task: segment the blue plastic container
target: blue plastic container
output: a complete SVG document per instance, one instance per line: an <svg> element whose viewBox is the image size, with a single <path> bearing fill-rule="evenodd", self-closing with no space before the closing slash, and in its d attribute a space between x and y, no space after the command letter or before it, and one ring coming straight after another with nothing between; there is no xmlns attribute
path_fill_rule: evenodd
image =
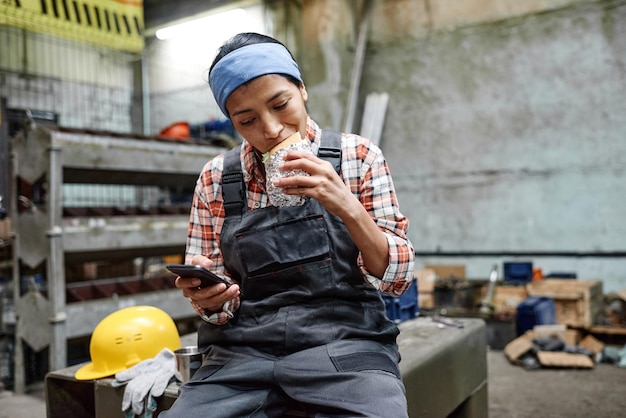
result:
<svg viewBox="0 0 626 418"><path fill-rule="evenodd" d="M553 298L533 296L529 296L517 306L517 332L518 336L524 334L527 330L532 330L535 325L552 325L557 323Z"/></svg>
<svg viewBox="0 0 626 418"><path fill-rule="evenodd" d="M525 284L532 281L533 273L533 262L503 262L503 274L504 280L507 284L511 285L516 284Z"/></svg>
<svg viewBox="0 0 626 418"><path fill-rule="evenodd" d="M396 298L383 295L382 297L385 304L387 317L397 323L412 319L416 317L419 311L417 295L418 296L417 284L414 280L404 294Z"/></svg>

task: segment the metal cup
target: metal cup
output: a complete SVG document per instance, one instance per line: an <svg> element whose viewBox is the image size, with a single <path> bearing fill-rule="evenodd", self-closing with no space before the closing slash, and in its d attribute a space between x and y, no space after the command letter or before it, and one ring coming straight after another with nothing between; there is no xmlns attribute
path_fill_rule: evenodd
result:
<svg viewBox="0 0 626 418"><path fill-rule="evenodd" d="M188 346L175 350L174 352L176 359L177 369L181 376L183 384L184 383L188 382L193 376L197 370L201 367L202 361L202 355L197 346Z"/></svg>

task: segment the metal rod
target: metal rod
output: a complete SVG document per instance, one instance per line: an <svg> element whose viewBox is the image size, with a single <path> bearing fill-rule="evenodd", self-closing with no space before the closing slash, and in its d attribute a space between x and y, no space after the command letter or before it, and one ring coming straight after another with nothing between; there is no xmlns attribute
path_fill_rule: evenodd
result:
<svg viewBox="0 0 626 418"><path fill-rule="evenodd" d="M366 49L366 44L369 27L369 24L372 6L372 0L366 0L364 4L364 8L361 19L358 39L357 44L349 94L348 98L347 113L343 131L346 132L353 132L354 115L355 113L357 104L363 65Z"/></svg>

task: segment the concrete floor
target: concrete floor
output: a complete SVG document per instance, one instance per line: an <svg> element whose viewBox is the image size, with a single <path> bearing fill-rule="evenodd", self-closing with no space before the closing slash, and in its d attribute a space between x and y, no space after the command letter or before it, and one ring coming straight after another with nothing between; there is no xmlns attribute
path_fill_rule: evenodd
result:
<svg viewBox="0 0 626 418"><path fill-rule="evenodd" d="M502 351L489 351L488 356L489 413L491 418L525 418L529 417L546 418L560 417L577 418L609 418L626 416L626 369L610 364L596 364L594 368L589 370L575 369L541 369L529 371L509 363Z"/></svg>
<svg viewBox="0 0 626 418"><path fill-rule="evenodd" d="M489 414L490 418L528 418L532 417L551 418L565 417L570 418L584 417L607 418L626 416L626 370L613 365L597 364L593 370L553 369L544 369L528 371L520 367L511 365L505 357L502 351L488 351ZM43 385L35 385L29 388L29 394L17 397L10 392L0 392L0 418L41 418L46 416Z"/></svg>
<svg viewBox="0 0 626 418"><path fill-rule="evenodd" d="M9 391L0 391L0 418L39 418L46 417L46 409L44 393L44 382L32 385L28 389L26 395L15 395Z"/></svg>

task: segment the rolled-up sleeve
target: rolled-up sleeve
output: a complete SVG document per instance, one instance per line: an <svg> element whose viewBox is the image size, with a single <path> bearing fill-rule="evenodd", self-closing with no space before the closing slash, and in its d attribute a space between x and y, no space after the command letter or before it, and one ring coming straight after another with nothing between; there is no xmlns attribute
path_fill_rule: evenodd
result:
<svg viewBox="0 0 626 418"><path fill-rule="evenodd" d="M362 138L355 135L348 135L342 151L347 154L342 163L342 172L346 183L358 198L387 239L389 251L388 256L389 263L384 275L380 278L371 275L365 267L361 255L358 262L366 282L384 294L392 296L399 296L407 290L413 280L414 262L414 248L407 236L409 221L400 211L398 202L389 168L380 149Z"/></svg>

